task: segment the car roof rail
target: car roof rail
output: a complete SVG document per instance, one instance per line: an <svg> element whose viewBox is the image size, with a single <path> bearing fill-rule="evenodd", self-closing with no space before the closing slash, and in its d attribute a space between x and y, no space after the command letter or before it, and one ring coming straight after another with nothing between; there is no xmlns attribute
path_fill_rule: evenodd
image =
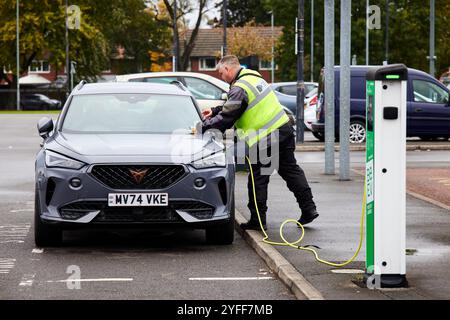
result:
<svg viewBox="0 0 450 320"><path fill-rule="evenodd" d="M169 83L177 86L184 91L188 91L187 89L182 82L177 80L174 80Z"/></svg>
<svg viewBox="0 0 450 320"><path fill-rule="evenodd" d="M84 84L88 83L85 81L87 80L81 80L77 86L76 89L77 87L77 90L83 89L81 88L85 85Z"/></svg>

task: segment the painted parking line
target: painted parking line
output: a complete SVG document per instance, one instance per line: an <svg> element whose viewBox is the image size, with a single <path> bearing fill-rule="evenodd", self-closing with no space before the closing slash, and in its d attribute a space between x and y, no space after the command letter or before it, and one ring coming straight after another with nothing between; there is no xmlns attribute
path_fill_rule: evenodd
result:
<svg viewBox="0 0 450 320"><path fill-rule="evenodd" d="M45 282L50 283L64 283L71 282L69 283L78 282L129 282L135 280L132 278L99 278L97 279L76 279L56 280L49 280Z"/></svg>
<svg viewBox="0 0 450 320"><path fill-rule="evenodd" d="M203 277L201 278L189 278L189 280L194 281L239 281L258 280L270 280L274 278L272 277Z"/></svg>
<svg viewBox="0 0 450 320"><path fill-rule="evenodd" d="M20 225L4 225L0 226L0 243L24 243L24 241L27 236L30 229L30 225L28 224L24 224Z"/></svg>
<svg viewBox="0 0 450 320"><path fill-rule="evenodd" d="M41 254L44 252L44 249L36 248L32 250L32 253Z"/></svg>
<svg viewBox="0 0 450 320"><path fill-rule="evenodd" d="M20 283L19 282L19 286L24 287L31 287L33 284L35 276L35 274L24 274Z"/></svg>
<svg viewBox="0 0 450 320"><path fill-rule="evenodd" d="M29 208L31 209L20 209L10 210L10 213L25 212L31 212L35 210L33 209Z"/></svg>
<svg viewBox="0 0 450 320"><path fill-rule="evenodd" d="M13 269L15 265L16 259L10 258L0 258L0 274L7 274L9 273L11 269Z"/></svg>

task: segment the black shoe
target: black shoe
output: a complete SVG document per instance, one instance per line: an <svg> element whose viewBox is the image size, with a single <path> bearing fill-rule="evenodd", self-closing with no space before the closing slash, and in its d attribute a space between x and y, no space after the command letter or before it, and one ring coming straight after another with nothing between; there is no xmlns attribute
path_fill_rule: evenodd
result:
<svg viewBox="0 0 450 320"><path fill-rule="evenodd" d="M308 210L302 211L302 214L299 220L298 221L300 224L305 225L311 222L319 216L316 209L311 209L313 210Z"/></svg>
<svg viewBox="0 0 450 320"><path fill-rule="evenodd" d="M261 230L261 227L259 221L249 220L248 222L240 224L240 227L244 230ZM267 230L267 227L265 223L263 223L263 226L264 230Z"/></svg>

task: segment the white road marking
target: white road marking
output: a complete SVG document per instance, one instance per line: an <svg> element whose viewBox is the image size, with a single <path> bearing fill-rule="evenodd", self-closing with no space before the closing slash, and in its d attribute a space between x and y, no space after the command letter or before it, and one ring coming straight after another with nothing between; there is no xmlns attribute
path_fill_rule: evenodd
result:
<svg viewBox="0 0 450 320"><path fill-rule="evenodd" d="M362 270L356 269L335 269L331 270L332 273L341 274L361 274L366 273Z"/></svg>
<svg viewBox="0 0 450 320"><path fill-rule="evenodd" d="M25 274L22 278L21 283L20 281L19 286L23 286L30 287L33 285L34 277L35 279L35 274Z"/></svg>
<svg viewBox="0 0 450 320"><path fill-rule="evenodd" d="M131 278L101 278L97 279L77 279L57 280L50 280L46 282L48 283L57 283L76 282L123 282L132 281L135 279Z"/></svg>
<svg viewBox="0 0 450 320"><path fill-rule="evenodd" d="M189 280L196 281L232 281L251 280L270 280L274 278L272 277L204 277L202 278L189 278Z"/></svg>
<svg viewBox="0 0 450 320"><path fill-rule="evenodd" d="M10 258L0 258L0 274L8 274L13 267L14 269L16 259Z"/></svg>
<svg viewBox="0 0 450 320"><path fill-rule="evenodd" d="M30 229L30 225L28 224L24 224L22 225L6 225L0 226L0 243L24 243L24 241Z"/></svg>
<svg viewBox="0 0 450 320"><path fill-rule="evenodd" d="M32 253L35 253L40 254L44 252L44 249L43 249L36 248L32 250Z"/></svg>
<svg viewBox="0 0 450 320"><path fill-rule="evenodd" d="M17 209L15 210L10 210L10 213L25 212L31 212L35 210L33 209Z"/></svg>

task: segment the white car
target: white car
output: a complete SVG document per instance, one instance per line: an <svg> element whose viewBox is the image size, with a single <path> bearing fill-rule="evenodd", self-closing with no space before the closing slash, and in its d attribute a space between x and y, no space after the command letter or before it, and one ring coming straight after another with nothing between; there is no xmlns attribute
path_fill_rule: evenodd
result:
<svg viewBox="0 0 450 320"><path fill-rule="evenodd" d="M316 88L309 92L305 98L304 111L304 122L307 128L312 131L312 123L316 121L316 117L318 98L318 89Z"/></svg>
<svg viewBox="0 0 450 320"><path fill-rule="evenodd" d="M196 99L201 110L223 105L227 99L227 94L230 87L228 83L211 76L205 74L192 72L150 72L148 73L142 73L122 75L116 76L116 82L138 82L161 83L170 83L173 81L178 81L183 83ZM284 107L284 109L290 120L291 125L295 126L295 116L288 108Z"/></svg>
<svg viewBox="0 0 450 320"><path fill-rule="evenodd" d="M216 78L205 74L190 72L152 72L148 73L142 73L122 75L116 76L116 82L137 82L160 83L170 83L173 81L179 81L184 84L196 99L201 110L218 106L223 105L227 98L227 93L229 90L229 84Z"/></svg>

